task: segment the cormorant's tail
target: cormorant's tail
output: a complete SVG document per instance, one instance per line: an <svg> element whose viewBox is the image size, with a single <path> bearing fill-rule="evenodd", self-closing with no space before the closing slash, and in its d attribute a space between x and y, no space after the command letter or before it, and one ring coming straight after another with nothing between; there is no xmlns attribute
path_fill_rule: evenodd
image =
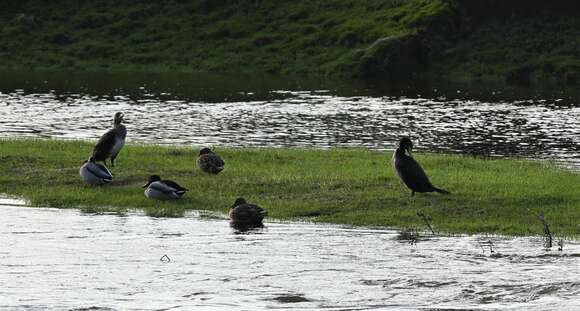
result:
<svg viewBox="0 0 580 311"><path fill-rule="evenodd" d="M444 194L452 194L449 191L442 189L434 187L434 190L439 193Z"/></svg>

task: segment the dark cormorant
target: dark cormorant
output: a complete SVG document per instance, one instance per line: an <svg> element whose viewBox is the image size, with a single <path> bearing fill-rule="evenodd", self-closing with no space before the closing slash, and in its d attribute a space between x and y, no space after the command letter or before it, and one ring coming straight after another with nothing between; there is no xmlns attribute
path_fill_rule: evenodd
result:
<svg viewBox="0 0 580 311"><path fill-rule="evenodd" d="M446 190L434 187L424 171L417 161L411 156L411 152L413 145L410 139L405 137L400 140L399 146L395 152L393 158L393 165L399 177L412 192L412 196L417 192L438 192L444 194L450 194Z"/></svg>

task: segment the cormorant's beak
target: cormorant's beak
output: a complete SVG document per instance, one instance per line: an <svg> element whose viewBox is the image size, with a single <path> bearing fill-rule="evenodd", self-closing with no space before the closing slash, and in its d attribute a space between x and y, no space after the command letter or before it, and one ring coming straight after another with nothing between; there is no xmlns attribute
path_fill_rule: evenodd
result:
<svg viewBox="0 0 580 311"><path fill-rule="evenodd" d="M148 183L141 187L143 188L147 188L151 183L152 182L148 182Z"/></svg>
<svg viewBox="0 0 580 311"><path fill-rule="evenodd" d="M412 147L407 147L406 150L411 157L412 155Z"/></svg>

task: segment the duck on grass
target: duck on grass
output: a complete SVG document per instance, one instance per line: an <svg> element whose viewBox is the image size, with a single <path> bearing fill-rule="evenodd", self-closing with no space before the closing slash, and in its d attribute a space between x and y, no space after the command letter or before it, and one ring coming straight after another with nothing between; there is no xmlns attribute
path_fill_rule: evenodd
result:
<svg viewBox="0 0 580 311"><path fill-rule="evenodd" d="M194 164L201 148L127 145L123 148L122 161L115 167L113 184L96 187L88 186L78 178L79 166L93 146L92 142L28 139L2 139L0 143L0 192L24 198L34 205L102 211L121 211L133 208L142 208L153 216L178 216L188 209L214 210L227 214L235 199L240 197L268 208L268 217L280 219L298 219L354 225L391 226L402 228L423 227L423 220L416 216L419 210L431 217L433 226L440 232L473 233L481 232L520 235L543 235L543 228L535 216L543 212L555 235L564 236L580 236L580 187L570 187L580 183L580 174L556 167L548 163L508 159L480 159L469 156L415 153L414 158L422 167L434 185L442 186L454 194L418 193L412 197L391 166L392 152L357 149L252 149L220 148L219 153L228 163L227 168L217 175L207 174ZM153 173L159 173L189 190L181 199L167 202L154 200L145 197L142 186Z"/></svg>

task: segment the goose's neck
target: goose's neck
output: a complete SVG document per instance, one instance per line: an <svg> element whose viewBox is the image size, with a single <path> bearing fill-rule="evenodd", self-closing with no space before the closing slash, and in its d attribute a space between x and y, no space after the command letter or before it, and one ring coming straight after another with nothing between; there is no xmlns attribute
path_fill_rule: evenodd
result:
<svg viewBox="0 0 580 311"><path fill-rule="evenodd" d="M116 132L117 136L124 138L126 137L127 132L126 128L123 124L117 123L114 126L114 128Z"/></svg>

